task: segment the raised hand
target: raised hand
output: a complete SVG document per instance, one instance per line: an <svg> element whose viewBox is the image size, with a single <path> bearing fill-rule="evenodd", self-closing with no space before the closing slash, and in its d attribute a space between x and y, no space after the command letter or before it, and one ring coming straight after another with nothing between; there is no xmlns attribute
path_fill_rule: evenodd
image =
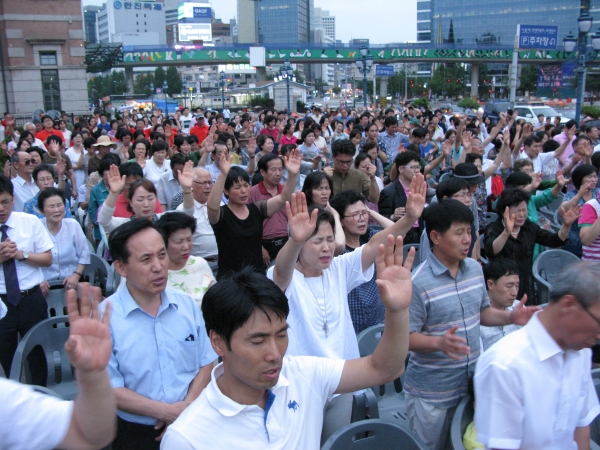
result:
<svg viewBox="0 0 600 450"><path fill-rule="evenodd" d="M510 233L512 233L514 228L515 218L515 214L511 214L509 208L506 208L503 215L504 223L505 230Z"/></svg>
<svg viewBox="0 0 600 450"><path fill-rule="evenodd" d="M219 156L219 167L220 171L226 175L229 171L231 167L233 159L233 155L229 155L228 151L223 151Z"/></svg>
<svg viewBox="0 0 600 450"><path fill-rule="evenodd" d="M561 205L559 212L560 215L563 219L564 225L570 226L581 216L581 212L582 206L580 205L574 205L569 211L565 211L565 210Z"/></svg>
<svg viewBox="0 0 600 450"><path fill-rule="evenodd" d="M204 145L204 152L206 153L210 153L214 151L214 138L212 134L209 134L205 139L203 143Z"/></svg>
<svg viewBox="0 0 600 450"><path fill-rule="evenodd" d="M323 173L324 173L330 177L334 176L333 175L334 169L333 167L326 167L323 169Z"/></svg>
<svg viewBox="0 0 600 450"><path fill-rule="evenodd" d="M119 170L117 166L113 164L110 166L108 179L108 183L110 192L118 194L122 192L126 183L126 175L121 176Z"/></svg>
<svg viewBox="0 0 600 450"><path fill-rule="evenodd" d="M58 157L56 165L55 163L55 169L57 173L61 177L65 175L67 168L65 160L63 158L59 158Z"/></svg>
<svg viewBox="0 0 600 450"><path fill-rule="evenodd" d="M256 152L257 148L256 139L253 135L249 140L247 145L246 150L251 158L253 156L257 153Z"/></svg>
<svg viewBox="0 0 600 450"><path fill-rule="evenodd" d="M542 181L543 175L543 173L539 172L532 174L532 183L529 185L531 186L531 190L534 191L538 188Z"/></svg>
<svg viewBox="0 0 600 450"><path fill-rule="evenodd" d="M112 352L112 343L109 326L111 305L107 305L102 320L99 319L98 305L102 300L102 294L100 288L91 286L87 283L80 283L77 290L71 289L65 291L70 327L70 335L64 347L72 364L77 370L87 372L104 370L108 363Z"/></svg>
<svg viewBox="0 0 600 450"><path fill-rule="evenodd" d="M370 164L367 168L367 175L372 181L375 177L376 173L376 167L374 164Z"/></svg>
<svg viewBox="0 0 600 450"><path fill-rule="evenodd" d="M421 215L424 209L426 201L427 185L422 174L419 173L413 177L409 190L409 193L406 205L406 214L412 219L416 221Z"/></svg>
<svg viewBox="0 0 600 450"><path fill-rule="evenodd" d="M409 307L412 296L412 290L411 271L415 253L415 249L411 248L403 265L403 240L401 236L396 237L396 245L394 249L394 237L388 234L386 245L381 244L378 249L378 253L375 261L377 277L376 282L379 292L381 300L387 311L395 312Z"/></svg>
<svg viewBox="0 0 600 450"><path fill-rule="evenodd" d="M53 140L48 143L47 144L49 152L54 156L57 156L59 152L60 148L60 145L54 140Z"/></svg>
<svg viewBox="0 0 600 450"><path fill-rule="evenodd" d="M565 186L567 182L567 181L565 178L561 169L559 169L556 171L555 178L556 182L561 188Z"/></svg>
<svg viewBox="0 0 600 450"><path fill-rule="evenodd" d="M522 299L517 306L516 305L510 313L511 322L517 325L524 325L528 322L535 312L536 312L542 309L538 306L532 306L526 307L525 304L527 300L527 294L524 294Z"/></svg>
<svg viewBox="0 0 600 450"><path fill-rule="evenodd" d="M297 191L286 204L286 211L288 219L288 225L290 229L290 235L291 239L299 243L304 243L312 235L315 230L318 213L318 208L313 209L312 215L309 215L305 194L299 191Z"/></svg>
<svg viewBox="0 0 600 450"><path fill-rule="evenodd" d="M300 170L302 161L302 156L300 150L296 148L283 158L283 162L286 169L290 174L298 174Z"/></svg>
<svg viewBox="0 0 600 450"><path fill-rule="evenodd" d="M182 171L178 169L178 180L180 184L183 189L191 189L192 187L194 175L193 172L193 161L190 160L186 162L184 166Z"/></svg>
<svg viewBox="0 0 600 450"><path fill-rule="evenodd" d="M581 198L582 197L586 194L592 192L592 190L596 185L596 183L592 182L588 182L581 185L578 194Z"/></svg>
<svg viewBox="0 0 600 450"><path fill-rule="evenodd" d="M573 138L577 132L577 125L573 125L567 132L567 136L570 142Z"/></svg>
<svg viewBox="0 0 600 450"><path fill-rule="evenodd" d="M450 357L457 360L462 359L461 355L470 355L470 347L466 345L466 341L464 338L454 335L458 329L458 325L456 325L448 330L445 334L441 336L439 342L438 349Z"/></svg>
<svg viewBox="0 0 600 450"><path fill-rule="evenodd" d="M472 135L470 131L465 130L465 131L462 132L461 137L462 142L465 149L466 150L467 150L471 147L471 143Z"/></svg>

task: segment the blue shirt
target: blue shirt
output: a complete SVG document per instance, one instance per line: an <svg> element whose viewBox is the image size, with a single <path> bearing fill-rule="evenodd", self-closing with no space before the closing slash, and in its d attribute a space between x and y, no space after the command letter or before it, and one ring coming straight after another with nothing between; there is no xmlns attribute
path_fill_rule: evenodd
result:
<svg viewBox="0 0 600 450"><path fill-rule="evenodd" d="M90 192L90 198L88 208L88 219L93 223L94 233L94 239L98 241L102 238L99 227L98 223L97 218L98 209L101 207L108 196L109 192L103 181L92 188Z"/></svg>
<svg viewBox="0 0 600 450"><path fill-rule="evenodd" d="M45 218L44 214L37 207L38 203L38 199L40 192L38 192L33 198L27 201L24 205L23 212L34 215L41 219ZM66 204L65 207L65 213L64 218L73 218L71 212L69 205L69 202L65 199Z"/></svg>
<svg viewBox="0 0 600 450"><path fill-rule="evenodd" d="M386 150L385 151L388 158L387 160L387 164L392 163L398 152L398 149L401 144L410 144L410 137L399 132L397 132L393 135L389 135L385 130L379 133L379 138L385 145Z"/></svg>
<svg viewBox="0 0 600 450"><path fill-rule="evenodd" d="M108 298L112 303L112 312L110 327L113 344L112 354L108 366L108 371L113 388L120 388L124 387L152 400L171 404L183 400L187 394L189 386L201 368L217 359L208 339L203 318L200 310L192 298L181 291L168 288L161 294L162 303L155 318L140 308L126 287ZM118 416L127 421L148 425L156 425L157 419L132 414L118 410ZM99 306L102 314L106 307L106 300Z"/></svg>

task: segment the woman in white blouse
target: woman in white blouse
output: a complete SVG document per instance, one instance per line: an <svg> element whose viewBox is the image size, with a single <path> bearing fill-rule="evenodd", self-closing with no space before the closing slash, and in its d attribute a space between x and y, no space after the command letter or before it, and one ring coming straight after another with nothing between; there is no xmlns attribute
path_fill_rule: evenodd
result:
<svg viewBox="0 0 600 450"><path fill-rule="evenodd" d="M126 182L126 175L121 176L117 165L112 165L109 170L108 181L109 193L98 215L98 222L107 234L122 224L134 218L143 218L155 222L162 214L155 214L157 192L153 183L146 179L137 180L128 188L127 199L129 203L128 209L134 214L129 218L114 217L116 201L119 195L124 189ZM193 216L194 212L194 201L192 193L193 173L193 161L187 161L182 171L178 171L178 179L181 185L183 194L183 212L188 215Z"/></svg>
<svg viewBox="0 0 600 450"><path fill-rule="evenodd" d="M64 191L52 187L46 189L39 194L38 201L38 208L44 215L43 222L54 245L52 252L52 264L48 267L42 267L45 281L39 285L45 297L49 292L49 286L48 281L55 280L62 280L64 286L69 289L76 287L82 275L86 265L90 263L90 253L87 240L79 223L75 219L64 218L65 208Z"/></svg>

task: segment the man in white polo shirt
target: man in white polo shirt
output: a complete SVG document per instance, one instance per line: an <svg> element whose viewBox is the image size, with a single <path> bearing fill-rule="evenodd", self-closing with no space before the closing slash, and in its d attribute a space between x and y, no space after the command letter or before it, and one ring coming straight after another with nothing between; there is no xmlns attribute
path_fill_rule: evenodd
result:
<svg viewBox="0 0 600 450"><path fill-rule="evenodd" d="M287 330L288 300L278 286L263 275L246 268L226 280L220 281L208 290L203 300L202 311L213 348L224 362L213 369L211 382L202 393L166 431L160 450L217 449L319 449L325 404L335 394L346 393L382 384L399 376L403 371L408 345L408 309L412 292L410 273L412 258L402 268L402 238L396 241L397 254L393 254L394 240L390 235L386 246L381 245L377 259L377 281L382 302L385 306L385 332L372 356L348 361L314 357L284 357L288 342Z"/></svg>
<svg viewBox="0 0 600 450"><path fill-rule="evenodd" d="M600 407L591 374L591 348L600 338L600 264L586 261L567 266L554 278L548 306L542 311L535 314L525 326L500 340L479 357L474 378L476 401L475 423L479 440L486 448L531 450L546 449L572 450L590 448L590 424L600 412Z"/></svg>

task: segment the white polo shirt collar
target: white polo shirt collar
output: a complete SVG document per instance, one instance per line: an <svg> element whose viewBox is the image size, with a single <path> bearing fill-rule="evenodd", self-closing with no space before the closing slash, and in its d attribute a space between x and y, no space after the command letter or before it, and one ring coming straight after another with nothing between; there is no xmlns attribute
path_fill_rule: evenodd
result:
<svg viewBox="0 0 600 450"><path fill-rule="evenodd" d="M526 329L528 334L530 335L530 341L537 357L540 362L544 361L565 352L556 342L546 329L538 317L539 313L538 311L530 320Z"/></svg>

